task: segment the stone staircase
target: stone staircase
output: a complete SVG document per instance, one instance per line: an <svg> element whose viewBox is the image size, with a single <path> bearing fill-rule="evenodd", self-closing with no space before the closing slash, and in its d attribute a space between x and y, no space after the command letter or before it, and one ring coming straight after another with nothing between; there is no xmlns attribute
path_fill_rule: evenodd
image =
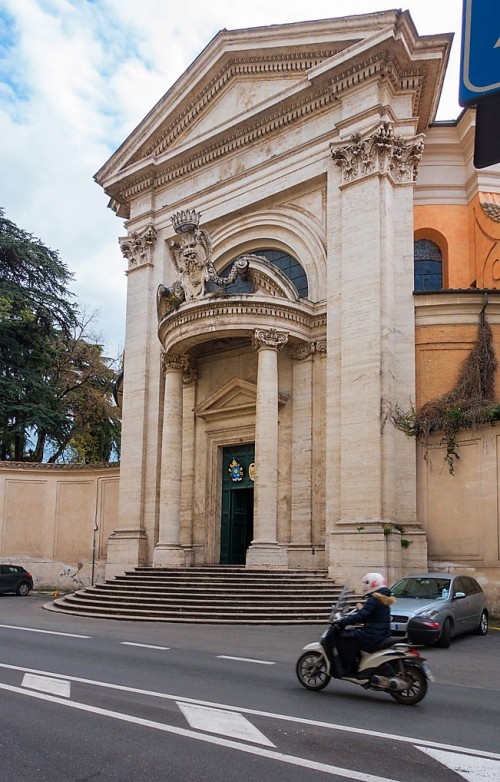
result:
<svg viewBox="0 0 500 782"><path fill-rule="evenodd" d="M227 624L326 624L332 604L336 601L342 587L327 577L326 571L257 571L235 566L205 566L185 569L173 568L151 568L139 567L113 579L56 599L43 607L49 610L83 616L144 621Z"/></svg>

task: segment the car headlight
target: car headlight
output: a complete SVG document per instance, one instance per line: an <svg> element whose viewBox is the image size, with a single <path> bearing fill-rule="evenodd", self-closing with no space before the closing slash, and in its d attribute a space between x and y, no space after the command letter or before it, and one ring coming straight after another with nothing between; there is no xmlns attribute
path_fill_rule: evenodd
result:
<svg viewBox="0 0 500 782"><path fill-rule="evenodd" d="M434 620L433 619L437 616L438 616L439 611L432 609L415 614L419 617L421 618Z"/></svg>

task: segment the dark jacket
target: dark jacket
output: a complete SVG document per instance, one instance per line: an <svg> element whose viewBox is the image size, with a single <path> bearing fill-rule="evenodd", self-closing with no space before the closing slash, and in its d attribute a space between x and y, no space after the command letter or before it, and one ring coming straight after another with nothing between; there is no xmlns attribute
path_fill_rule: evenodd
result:
<svg viewBox="0 0 500 782"><path fill-rule="evenodd" d="M376 592L369 595L363 607L354 613L349 614L341 618L338 623L342 627L363 623L363 627L355 628L354 635L360 640L360 648L369 651L375 649L381 641L390 636L390 605L396 601L387 587L382 587Z"/></svg>

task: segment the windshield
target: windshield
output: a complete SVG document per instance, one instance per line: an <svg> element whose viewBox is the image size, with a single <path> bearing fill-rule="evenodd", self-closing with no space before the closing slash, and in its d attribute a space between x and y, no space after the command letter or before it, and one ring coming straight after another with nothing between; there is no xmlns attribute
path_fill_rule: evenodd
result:
<svg viewBox="0 0 500 782"><path fill-rule="evenodd" d="M413 577L411 578L403 578L392 587L391 591L394 596L399 598L432 599L436 600L441 599L445 599L449 596L451 580L447 578Z"/></svg>

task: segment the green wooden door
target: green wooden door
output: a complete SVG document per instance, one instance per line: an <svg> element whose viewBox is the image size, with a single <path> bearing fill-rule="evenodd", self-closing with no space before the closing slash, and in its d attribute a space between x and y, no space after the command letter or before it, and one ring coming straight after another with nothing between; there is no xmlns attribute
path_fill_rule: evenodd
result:
<svg viewBox="0 0 500 782"><path fill-rule="evenodd" d="M220 564L244 564L247 549L253 537L253 482L249 474L249 467L254 461L254 444L223 449L223 466Z"/></svg>

